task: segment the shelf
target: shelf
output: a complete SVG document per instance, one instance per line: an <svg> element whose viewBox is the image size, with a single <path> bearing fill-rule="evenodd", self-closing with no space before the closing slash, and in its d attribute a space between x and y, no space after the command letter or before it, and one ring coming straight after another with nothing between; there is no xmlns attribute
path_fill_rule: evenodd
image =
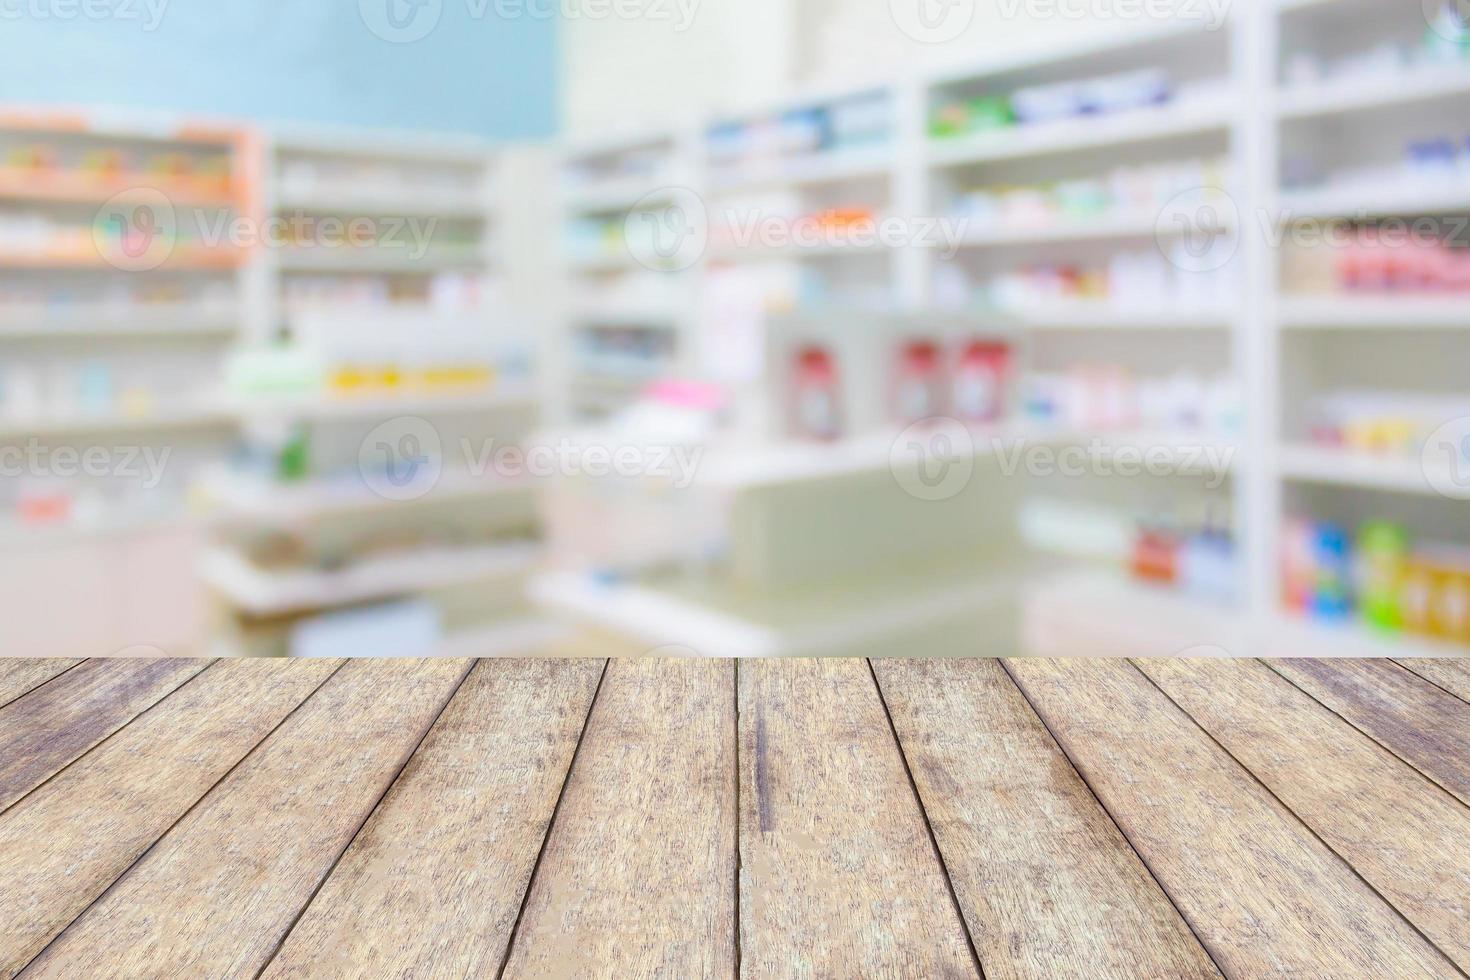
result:
<svg viewBox="0 0 1470 980"><path fill-rule="evenodd" d="M484 167L493 149L492 144L478 137L451 133L439 133L422 130L397 131L349 126L314 125L276 133L274 143L277 156L318 156L386 159L404 163L450 164L479 170Z"/></svg>
<svg viewBox="0 0 1470 980"><path fill-rule="evenodd" d="M535 392L530 386L508 384L486 391L451 394L406 393L395 395L269 397L237 398L234 403L235 413L248 418L273 417L296 417L310 419L350 419L420 413L426 414L457 415L506 410L521 410L535 405Z"/></svg>
<svg viewBox="0 0 1470 980"><path fill-rule="evenodd" d="M892 429L825 443L789 441L749 447L711 448L697 478L699 484L726 490L740 490L802 482L841 479L888 470L895 466L894 450L901 431ZM1040 427L1026 422L973 427L970 431L972 443L968 454L976 458L997 456L1020 445L1066 446L1096 443L1101 450L1111 452L1126 449L1131 452L1166 449L1176 453L1179 466L1201 461L1189 458L1196 449L1210 451L1228 469L1235 466L1239 445L1207 433L1167 432L1091 431Z"/></svg>
<svg viewBox="0 0 1470 980"><path fill-rule="evenodd" d="M1426 474L1425 464L1419 456L1390 456L1303 445L1287 445L1280 450L1280 471L1284 478L1301 482L1354 487L1433 496L1440 496Z"/></svg>
<svg viewBox="0 0 1470 980"><path fill-rule="evenodd" d="M11 439L30 436L59 436L121 432L160 432L170 430L232 426L234 421L229 413L213 408L177 407L136 415L80 413L51 413L38 417L21 418L0 416L0 439Z"/></svg>
<svg viewBox="0 0 1470 980"><path fill-rule="evenodd" d="M680 315L677 311L659 307L637 308L599 307L587 305L573 309L572 318L581 326L670 330L677 329Z"/></svg>
<svg viewBox="0 0 1470 980"><path fill-rule="evenodd" d="M1331 79L1310 85L1282 89L1279 96L1278 113L1283 120L1310 119L1370 110L1396 107L1470 94L1470 67L1447 66L1348 79Z"/></svg>
<svg viewBox="0 0 1470 980"><path fill-rule="evenodd" d="M1276 209L1278 223L1300 219L1336 218L1358 219L1470 212L1470 187L1465 180L1444 180L1440 186L1426 186L1413 180L1395 181L1298 191L1284 191L1279 196Z"/></svg>
<svg viewBox="0 0 1470 980"><path fill-rule="evenodd" d="M434 274L449 270L481 267L489 261L485 251L481 247L433 248L421 255L415 256L410 248L387 249L375 247L353 248L344 246L339 248L287 248L280 253L280 268L288 272L365 272Z"/></svg>
<svg viewBox="0 0 1470 980"><path fill-rule="evenodd" d="M43 269L87 269L102 272L114 272L134 274L122 265L105 259L94 244L83 246L60 246L48 249L17 251L0 249L0 268ZM232 271L242 265L248 256L246 250L227 247L199 247L175 248L168 257L156 266L148 262L146 270L175 271Z"/></svg>
<svg viewBox="0 0 1470 980"><path fill-rule="evenodd" d="M675 645L708 657L774 657L830 655L890 638L898 638L948 620L983 615L1015 598L1016 575L978 572L969 577L911 576L898 585L864 583L807 598L786 594L766 600L725 594L717 583L691 590L638 583L605 583L586 575L565 572L532 579L528 592L533 602L598 628L630 636L650 646Z"/></svg>
<svg viewBox="0 0 1470 980"><path fill-rule="evenodd" d="M599 182L593 186L567 191L564 198L564 205L569 212L582 215L621 212L626 211L639 204L655 205L672 201L675 188L661 184L658 179L651 177L635 177Z"/></svg>
<svg viewBox="0 0 1470 980"><path fill-rule="evenodd" d="M809 154L802 158L751 165L734 165L712 177L710 183L713 193L733 193L787 186L796 187L878 178L890 177L894 169L892 149L885 147L880 150L865 149Z"/></svg>
<svg viewBox="0 0 1470 980"><path fill-rule="evenodd" d="M1206 307L1178 306L1172 308L1167 305L1132 308L1103 301L1062 301L1001 309L975 311L978 316L1011 321L1032 330L1173 331L1205 331L1230 329L1236 318L1235 311Z"/></svg>
<svg viewBox="0 0 1470 980"><path fill-rule="evenodd" d="M728 244L711 247L708 257L713 261L725 262L790 261L826 258L882 255L891 253L891 249L880 241L869 244L831 244L803 245L792 243L778 246L757 244L744 246Z"/></svg>
<svg viewBox="0 0 1470 980"><path fill-rule="evenodd" d="M839 479L887 470L892 464L893 449L900 433L896 429L823 443L791 440L749 447L711 447L697 477L697 484L727 490L742 490L801 482ZM1007 430L1000 426L975 433L976 451L989 446L991 437L1002 437Z"/></svg>
<svg viewBox="0 0 1470 980"><path fill-rule="evenodd" d="M598 274L635 272L645 272L656 273L660 271L644 265L636 260L631 253L623 251L594 256L571 257L567 261L567 266L573 273Z"/></svg>
<svg viewBox="0 0 1470 980"><path fill-rule="evenodd" d="M666 374L661 373L644 376L600 374L593 372L580 372L574 374L570 383L579 393L594 396L605 396L618 395L625 398L635 396L650 384Z"/></svg>
<svg viewBox="0 0 1470 980"><path fill-rule="evenodd" d="M463 331L470 328L489 330L495 314L491 309L474 307L442 310L429 305L412 303L376 305L347 302L342 304L318 303L303 305L287 305L283 312L287 319L297 325L308 323L313 327L328 327L338 336L357 331L414 331L432 335L437 331Z"/></svg>
<svg viewBox="0 0 1470 980"><path fill-rule="evenodd" d="M141 534L182 530L196 527L196 522L182 515L162 516L130 515L123 513L92 520L73 520L51 524L23 524L10 520L0 520L0 546L15 548L83 542Z"/></svg>
<svg viewBox="0 0 1470 980"><path fill-rule="evenodd" d="M1188 227L1168 220L1165 211L1152 211L1081 218L1063 219L1027 226L971 226L959 242L963 247L994 247L1061 242L1135 238L1159 239L1182 234ZM1233 230L1235 222L1223 214L1217 231Z"/></svg>
<svg viewBox="0 0 1470 980"><path fill-rule="evenodd" d="M1425 329L1470 330L1470 294L1428 295L1343 294L1336 296L1304 297L1284 297L1280 302L1278 318L1281 327L1289 329L1355 329L1410 330Z"/></svg>
<svg viewBox="0 0 1470 980"><path fill-rule="evenodd" d="M572 367L575 375L603 380L614 380L636 385L649 383L669 374L672 366L670 358L659 358L655 360L635 358L597 357L574 360Z"/></svg>
<svg viewBox="0 0 1470 980"><path fill-rule="evenodd" d="M217 548L207 553L201 564L201 574L207 585L240 610L255 616L281 616L415 594L473 583L485 579L523 575L533 567L540 550L533 542L469 547L436 547L363 561L340 571L275 571L259 568L233 549Z"/></svg>
<svg viewBox="0 0 1470 980"><path fill-rule="evenodd" d="M183 303L139 304L131 308L114 304L74 304L37 308L12 306L0 313L0 339L51 339L158 336L221 335L233 333L237 328L238 314L232 306L208 306Z"/></svg>
<svg viewBox="0 0 1470 980"><path fill-rule="evenodd" d="M110 177L90 174L57 172L40 174L0 167L0 200L24 203L100 204L112 200L151 202L161 193L174 207L184 206L215 209L232 209L235 205L238 193L231 187L221 188L219 180L182 178L148 174L121 174Z"/></svg>
<svg viewBox="0 0 1470 980"><path fill-rule="evenodd" d="M534 488L530 482L489 476L475 477L468 474L442 474L434 485L425 489L422 496L410 499L388 499L372 491L360 478L331 481L310 481L298 484L273 483L229 472L220 472L203 480L203 490L212 502L231 518L259 521L301 521L316 518L488 498L510 494L531 492Z"/></svg>
<svg viewBox="0 0 1470 980"><path fill-rule="evenodd" d="M1078 152L1109 146L1143 143L1216 132L1224 133L1229 129L1231 107L1225 102L1211 99L1176 103L1106 116L1011 127L970 136L929 142L929 159L932 166L951 167Z"/></svg>
<svg viewBox="0 0 1470 980"><path fill-rule="evenodd" d="M282 189L276 207L277 212L289 210L317 213L345 213L359 215L433 216L482 220L489 218L490 205L486 195L462 190L436 190L406 189L400 186L344 186L288 186Z"/></svg>
<svg viewBox="0 0 1470 980"><path fill-rule="evenodd" d="M1036 426L1018 427L1016 437L1052 445L1076 445L1096 443L1099 447L1111 451L1125 449L1131 452L1141 452L1161 449L1176 453L1178 463L1187 463L1190 454L1197 450L1207 450L1223 460L1227 468L1234 468L1243 447L1240 439L1214 432L1182 430L1093 430Z"/></svg>

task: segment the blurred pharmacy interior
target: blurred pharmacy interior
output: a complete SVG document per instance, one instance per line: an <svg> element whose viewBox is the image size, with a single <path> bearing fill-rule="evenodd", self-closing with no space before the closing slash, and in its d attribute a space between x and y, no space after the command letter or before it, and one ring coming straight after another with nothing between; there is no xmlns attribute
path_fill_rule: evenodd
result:
<svg viewBox="0 0 1470 980"><path fill-rule="evenodd" d="M1470 647L1470 25L1455 0L950 1L696 0L289 4L284 0L30 3L4 8L0 68L0 654L69 657L115 654L373 656L646 653L701 655L1415 655Z"/></svg>

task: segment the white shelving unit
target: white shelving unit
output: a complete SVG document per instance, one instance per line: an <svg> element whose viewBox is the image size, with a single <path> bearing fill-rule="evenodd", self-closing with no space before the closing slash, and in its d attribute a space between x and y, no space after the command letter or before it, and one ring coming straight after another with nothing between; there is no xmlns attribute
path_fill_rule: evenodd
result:
<svg viewBox="0 0 1470 980"><path fill-rule="evenodd" d="M656 250L633 251L625 234L642 217L657 222L667 208L678 207L701 186L690 148L693 135L681 129L626 133L564 147L559 163L560 245L565 283L556 315L559 363L552 366L550 418L558 422L578 422L603 417L630 403L645 382L684 370L691 365L698 269L664 272L655 264Z"/></svg>
<svg viewBox="0 0 1470 980"><path fill-rule="evenodd" d="M1394 296L1390 297L1355 296L1351 297L1283 297L1278 304L1280 326L1286 330L1464 330L1470 321L1464 298L1431 296L1421 297Z"/></svg>
<svg viewBox="0 0 1470 980"><path fill-rule="evenodd" d="M548 624L520 608L521 589L541 550L524 536L535 528L530 482L472 473L469 446L514 444L531 429L541 410L535 380L526 370L534 344L534 322L516 309L504 245L516 235L503 192L511 156L475 139L412 133L317 130L274 135L267 154L267 208L295 238L268 250L260 282L263 329L252 338L258 348L281 336L320 373L314 384L297 376L283 392L239 388L226 400L249 444L293 431L309 433L307 477L283 480L254 468L216 471L202 485L217 514L214 545L202 564L228 646L252 652L283 650L295 623L323 613L391 600L422 598L438 608L448 631L438 655L502 655L537 647L548 635ZM360 468L364 441L381 423L416 418L440 432L443 473L420 493L380 494ZM275 537L297 543L302 553L282 566L249 557ZM419 536L422 542L382 549L373 538ZM350 242L330 229L360 229Z"/></svg>
<svg viewBox="0 0 1470 980"><path fill-rule="evenodd" d="M225 451L234 421L217 403L217 385L228 344L249 325L251 272L245 251L201 232L255 216L259 141L244 125L168 114L6 107L0 118L0 219L6 244L0 250L0 446L40 451L39 468L0 478L0 531L5 541L0 577L7 585L0 606L14 650L37 656L90 656L144 643L179 652L197 652L204 598L191 567L202 533L188 513L188 486L193 474ZM105 476L68 466L63 452L104 461Z"/></svg>
<svg viewBox="0 0 1470 980"><path fill-rule="evenodd" d="M1029 126L1021 134L1011 131L983 134L953 141L930 149L931 165L950 166L1006 162L1060 155L1085 153L1111 147L1133 146L1213 133L1224 133L1231 128L1230 105L1222 100L1209 100L1138 110L1088 122L1077 121Z"/></svg>
<svg viewBox="0 0 1470 980"><path fill-rule="evenodd" d="M1436 138L1445 127L1470 117L1470 57L1451 62L1425 56L1431 7L1369 4L1356 0L1309 3L1297 1L1265 14L1265 89L1276 111L1264 123L1275 215L1283 228L1302 220L1365 222L1387 218L1408 220L1470 214L1470 199L1463 176L1435 180L1429 171L1411 171L1401 162L1411 141ZM1275 407L1265 450L1274 465L1262 475L1272 506L1257 518L1273 548L1282 540L1287 516L1333 519L1349 527L1370 517L1397 521L1416 540L1443 538L1464 544L1465 502L1442 497L1433 484L1447 485L1449 461L1437 462L1416 451L1392 454L1309 444L1303 402L1344 389L1449 397L1467 393L1462 380L1448 378L1438 363L1470 341L1470 307L1463 293L1349 291L1323 292L1318 284L1302 286L1284 249L1268 273L1266 322ZM1262 558L1269 594L1255 611L1265 650L1287 655L1406 656L1463 655L1463 649L1420 636L1385 635L1358 625L1336 626L1288 618L1277 603L1283 584L1273 553ZM1385 43L1417 50L1413 63L1342 73L1334 65ZM1315 186L1287 186L1285 179L1308 162L1327 176ZM1297 58L1306 53L1327 64L1322 77L1303 80ZM1463 143L1470 134L1461 126L1449 135Z"/></svg>
<svg viewBox="0 0 1470 980"><path fill-rule="evenodd" d="M346 570L331 572L305 571L280 572L263 570L229 549L221 548L208 553L201 572L212 588L241 610L259 617L280 616L403 596L492 579L518 579L533 567L537 553L535 545L511 545L452 548L437 547L361 562Z"/></svg>
<svg viewBox="0 0 1470 980"><path fill-rule="evenodd" d="M1040 584L1030 608L1061 611L1077 632L1072 654L1121 621L1174 624L1181 642L1164 653L1227 636L1232 653L1379 655L1442 652L1443 644L1287 620L1281 611L1278 558L1285 514L1304 500L1399 500L1419 532L1452 534L1466 506L1435 494L1421 460L1357 454L1308 446L1299 430L1303 358L1349 368L1347 381L1363 388L1378 343L1397 382L1413 357L1399 337L1442 338L1457 358L1470 353L1470 319L1464 294L1398 295L1295 293L1284 287L1283 254L1273 239L1288 222L1470 214L1463 169L1437 183L1422 174L1401 180L1384 170L1315 187L1286 182L1289 157L1315 151L1324 165L1385 164L1410 139L1448 129L1462 144L1470 97L1470 59L1382 72L1328 73L1306 81L1291 54L1307 48L1331 62L1390 40L1409 48L1427 28L1422 5L1385 5L1367 0L1280 0L1236 7L1218 32L1193 21L1118 32L961 65L883 84L895 107L892 147L879 153L717 171L704 153L670 167L705 174L701 192L712 205L740 194L799 193L843 181L885 180L894 214L941 216L963 183L1026 183L1102 175L1111 167L1223 156L1232 208L1215 230L1235 235L1239 248L1229 264L1237 279L1218 303L1155 304L1144 310L1104 301L1074 301L957 309L936 289L936 272L946 263L931 250L901 248L871 256L825 249L711 247L707 267L760 262L870 262L864 272L891 285L900 312L937 321L959 317L1012 337L1022 367L1099 354L1158 365L1170 356L1230 373L1250 396L1241 430L1226 437L1191 431L1106 436L1118 445L1211 444L1235 449L1227 491L1238 543L1239 602L1230 608L1137 586L1089 585L1085 576ZM932 109L946 96L992 95L1051 81L1109 74L1145 66L1164 66L1182 86L1170 103L1102 117L1023 125L940 139L926 132ZM1126 247L1160 248L1171 232L1156 208L1042 225L970 222L954 261L985 272L1028 260L1083 262ZM866 433L822 447L780 443L709 461L704 475L738 489L838 480L886 469L893 433ZM562 581L548 599L653 641L659 616L694 622L709 609L670 610L661 596L599 594L595 586ZM854 88L717 117L703 125L706 133L731 120L775 119L792 109L832 103ZM1141 652L1142 635L1122 638L1119 652ZM1368 505L1344 504L1338 511L1352 520ZM1317 381L1331 385L1333 367L1323 365ZM1105 433L1068 433L1074 440L1102 437ZM771 649L769 636L746 645ZM670 138L671 153L690 145ZM716 618L717 630L739 627ZM1355 338L1347 354L1338 339Z"/></svg>

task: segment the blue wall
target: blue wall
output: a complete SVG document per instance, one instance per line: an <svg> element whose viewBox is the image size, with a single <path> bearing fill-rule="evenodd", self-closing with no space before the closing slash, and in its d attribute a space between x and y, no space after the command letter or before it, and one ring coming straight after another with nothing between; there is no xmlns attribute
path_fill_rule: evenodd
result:
<svg viewBox="0 0 1470 980"><path fill-rule="evenodd" d="M551 135L556 125L554 20L538 16L497 17L495 0L101 0L112 13L104 19L87 19L87 2L48 0L0 0L0 101L158 108L276 121L302 121L465 132L497 139ZM397 20L387 19L390 4Z"/></svg>

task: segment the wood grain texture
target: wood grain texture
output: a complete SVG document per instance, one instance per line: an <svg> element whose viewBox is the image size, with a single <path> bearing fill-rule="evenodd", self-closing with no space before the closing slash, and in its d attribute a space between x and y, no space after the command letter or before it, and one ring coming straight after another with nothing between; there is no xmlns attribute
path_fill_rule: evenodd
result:
<svg viewBox="0 0 1470 980"><path fill-rule="evenodd" d="M1463 969L1470 964L1470 810L1260 662L1152 660L1137 665L1398 909Z"/></svg>
<svg viewBox="0 0 1470 980"><path fill-rule="evenodd" d="M337 662L220 661L0 816L0 970L0 976L11 977L113 882L164 832L335 670Z"/></svg>
<svg viewBox="0 0 1470 980"><path fill-rule="evenodd" d="M24 658L0 658L0 708L74 667L82 661L76 660Z"/></svg>
<svg viewBox="0 0 1470 980"><path fill-rule="evenodd" d="M730 661L690 660L614 660L609 664L511 946L506 977L730 977L735 961L735 787L733 665Z"/></svg>
<svg viewBox="0 0 1470 980"><path fill-rule="evenodd" d="M1219 977L1218 971L1176 910L1071 765L1000 665L993 660L875 660L873 664L976 946L987 978L1050 978Z"/></svg>
<svg viewBox="0 0 1470 980"><path fill-rule="evenodd" d="M89 660L0 709L0 812L169 694L210 663L203 660L163 659L133 659L129 660Z"/></svg>
<svg viewBox="0 0 1470 980"><path fill-rule="evenodd" d="M1272 668L1470 806L1470 705L1392 662L1384 660L1279 660L1267 662Z"/></svg>
<svg viewBox="0 0 1470 980"><path fill-rule="evenodd" d="M839 660L753 660L740 663L740 724L741 974L750 977L975 977L978 970L867 664L861 660Z"/></svg>
<svg viewBox="0 0 1470 980"><path fill-rule="evenodd" d="M260 970L468 670L466 661L353 661L344 666L34 961L23 975L39 977L125 976L131 978L252 977Z"/></svg>
<svg viewBox="0 0 1470 980"><path fill-rule="evenodd" d="M1396 661L1403 667L1465 701L1470 704L1470 660L1426 659Z"/></svg>
<svg viewBox="0 0 1470 980"><path fill-rule="evenodd" d="M604 661L480 661L297 925L264 977L493 977L499 969L540 848L604 666Z"/></svg>
<svg viewBox="0 0 1470 980"><path fill-rule="evenodd" d="M1282 976L1356 978L1459 976L1458 970L1128 662L1113 660L1017 660L1005 663L1011 673L1227 975L1246 977Z"/></svg>

